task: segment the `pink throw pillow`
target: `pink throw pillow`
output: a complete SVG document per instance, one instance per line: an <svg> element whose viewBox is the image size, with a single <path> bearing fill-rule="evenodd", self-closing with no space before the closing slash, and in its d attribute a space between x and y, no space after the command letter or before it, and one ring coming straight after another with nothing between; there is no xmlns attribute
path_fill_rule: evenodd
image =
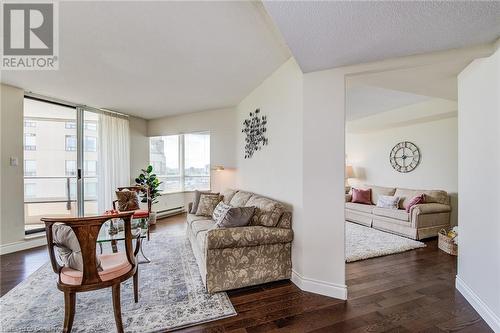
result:
<svg viewBox="0 0 500 333"><path fill-rule="evenodd" d="M359 189L353 188L352 191L352 202L355 203L367 204L371 205L371 189Z"/></svg>
<svg viewBox="0 0 500 333"><path fill-rule="evenodd" d="M425 202L425 194L422 194L414 197L406 203L404 208L405 208L407 213L409 213L411 209L411 207Z"/></svg>

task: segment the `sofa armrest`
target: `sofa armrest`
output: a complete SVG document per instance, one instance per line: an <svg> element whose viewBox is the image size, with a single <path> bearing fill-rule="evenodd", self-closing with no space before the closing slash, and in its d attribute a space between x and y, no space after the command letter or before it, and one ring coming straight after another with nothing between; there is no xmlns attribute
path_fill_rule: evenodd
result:
<svg viewBox="0 0 500 333"><path fill-rule="evenodd" d="M442 213L451 212L451 206L443 204L435 203L425 203L423 204L419 204L412 207L412 214L418 215L425 214Z"/></svg>
<svg viewBox="0 0 500 333"><path fill-rule="evenodd" d="M206 249L216 249L227 248L244 247L282 243L290 243L293 239L293 231L289 229L272 227L256 226L248 226L244 227L224 228L211 229L207 232Z"/></svg>

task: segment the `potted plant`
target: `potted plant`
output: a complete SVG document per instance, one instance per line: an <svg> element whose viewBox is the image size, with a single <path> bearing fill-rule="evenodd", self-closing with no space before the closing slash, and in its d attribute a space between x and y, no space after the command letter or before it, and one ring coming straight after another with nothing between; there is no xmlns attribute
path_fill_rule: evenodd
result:
<svg viewBox="0 0 500 333"><path fill-rule="evenodd" d="M149 217L149 224L156 224L156 212L152 211L152 205L158 202L157 198L162 195L159 190L159 185L162 183L153 172L153 168L151 164L145 169L141 169L141 173L139 175L135 180L136 184L140 186L144 189L141 196L142 198L140 202L147 203L148 207Z"/></svg>

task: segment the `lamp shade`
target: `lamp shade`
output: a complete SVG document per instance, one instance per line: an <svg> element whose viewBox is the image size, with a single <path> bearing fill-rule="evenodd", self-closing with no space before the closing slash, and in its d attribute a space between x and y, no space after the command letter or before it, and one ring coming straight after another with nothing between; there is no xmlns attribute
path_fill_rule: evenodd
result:
<svg viewBox="0 0 500 333"><path fill-rule="evenodd" d="M354 176L354 174L353 167L350 165L346 165L345 168L345 177L346 179L351 178L355 177Z"/></svg>

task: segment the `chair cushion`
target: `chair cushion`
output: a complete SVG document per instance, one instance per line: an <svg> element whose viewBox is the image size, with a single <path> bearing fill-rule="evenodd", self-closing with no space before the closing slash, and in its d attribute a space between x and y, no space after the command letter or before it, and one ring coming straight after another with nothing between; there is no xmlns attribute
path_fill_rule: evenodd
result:
<svg viewBox="0 0 500 333"><path fill-rule="evenodd" d="M121 191L116 191L116 196L118 200L118 210L121 211L129 211L138 210L139 208L139 200L137 192L133 191L125 190Z"/></svg>
<svg viewBox="0 0 500 333"><path fill-rule="evenodd" d="M132 265L128 261L126 253L122 252L118 252L120 253L104 254L98 256L101 263L102 271L98 272L99 276L102 281L108 281L121 276L127 273L132 269ZM64 267L61 271L60 276L61 280L64 284L75 285L81 285L83 276L83 272L68 267Z"/></svg>
<svg viewBox="0 0 500 333"><path fill-rule="evenodd" d="M135 219L144 218L148 218L149 216L149 212L146 210L135 210L133 215L132 218Z"/></svg>
<svg viewBox="0 0 500 333"><path fill-rule="evenodd" d="M384 208L374 207L372 213L375 215L387 217L403 221L409 221L410 219L410 214L405 211L406 210Z"/></svg>
<svg viewBox="0 0 500 333"><path fill-rule="evenodd" d="M345 204L345 208L356 211L358 211L371 214L374 207L373 205L369 205L356 203L350 202L346 202Z"/></svg>

